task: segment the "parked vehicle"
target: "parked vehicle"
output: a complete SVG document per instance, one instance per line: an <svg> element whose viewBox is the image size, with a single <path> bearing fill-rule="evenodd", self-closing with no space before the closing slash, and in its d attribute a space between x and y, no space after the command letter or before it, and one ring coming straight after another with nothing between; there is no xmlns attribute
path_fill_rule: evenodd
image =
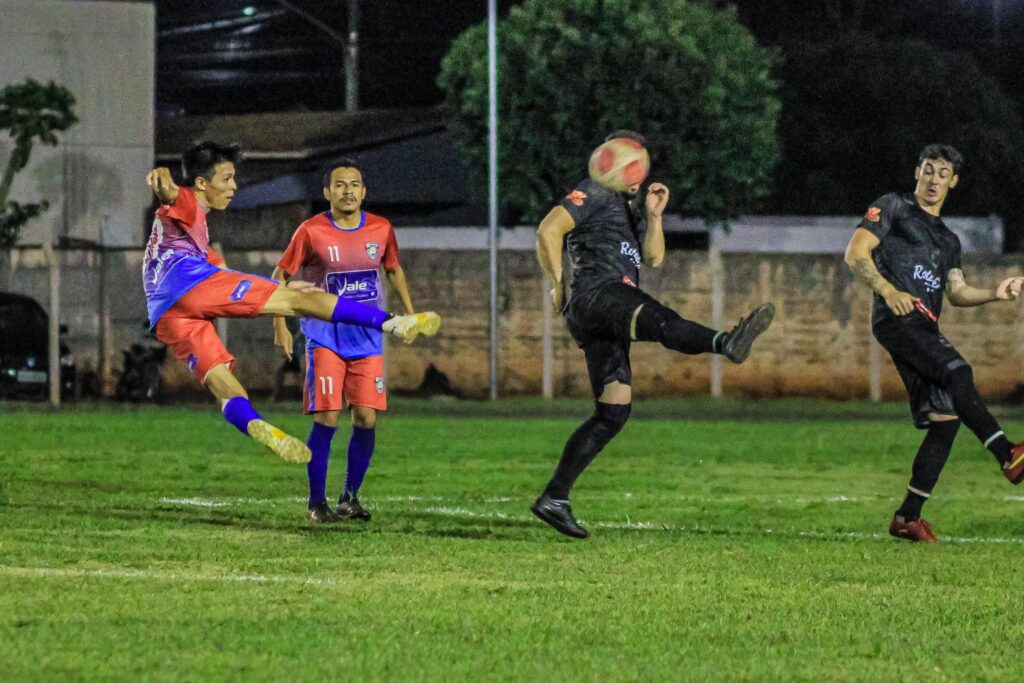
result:
<svg viewBox="0 0 1024 683"><path fill-rule="evenodd" d="M122 351L124 358L123 369L115 389L116 400L147 401L157 400L163 381L162 370L167 354L167 347L153 340L133 344L127 349Z"/></svg>
<svg viewBox="0 0 1024 683"><path fill-rule="evenodd" d="M11 293L0 293L0 397L10 398L25 397L45 398L48 394L49 371L48 352L48 316L40 304L30 297ZM76 376L75 360L69 348L61 338L59 345L60 351L60 384L62 397L71 398L75 396ZM60 335L67 333L67 326L60 325Z"/></svg>

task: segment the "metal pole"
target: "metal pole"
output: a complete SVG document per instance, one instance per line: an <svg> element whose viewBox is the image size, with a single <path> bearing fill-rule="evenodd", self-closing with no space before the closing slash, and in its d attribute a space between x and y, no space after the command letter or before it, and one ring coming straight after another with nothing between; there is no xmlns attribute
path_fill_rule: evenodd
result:
<svg viewBox="0 0 1024 683"><path fill-rule="evenodd" d="M545 279L542 275L540 291L541 295L541 305L543 314L542 321L542 342L543 352L542 387L543 397L547 399L553 399L553 309Z"/></svg>
<svg viewBox="0 0 1024 683"><path fill-rule="evenodd" d="M497 257L498 244L497 221L498 159L497 141L498 137L497 96L497 17L496 0L488 0L488 46L489 104L489 237L490 259L490 397L493 401L498 395L497 375L498 371L498 316L497 293L498 280Z"/></svg>
<svg viewBox="0 0 1024 683"><path fill-rule="evenodd" d="M48 370L49 400L52 406L59 406L61 401L60 391L61 387L60 378L60 344L59 340L60 330L60 263L50 243L44 243L43 247L45 256L49 267L49 302L48 335Z"/></svg>
<svg viewBox="0 0 1024 683"><path fill-rule="evenodd" d="M881 348L878 342L870 332L870 316L869 318L868 350L869 360L869 397L872 402L880 402L882 393L881 378L882 361L881 354Z"/></svg>
<svg viewBox="0 0 1024 683"><path fill-rule="evenodd" d="M359 45L359 0L348 0L348 38L345 50L345 107L347 112L357 111L359 107L359 74L358 67Z"/></svg>
<svg viewBox="0 0 1024 683"><path fill-rule="evenodd" d="M723 324L724 300L725 296L724 289L722 256L720 248L716 243L715 237L721 226L713 226L709 235L711 242L708 254L711 279L711 293L712 297L711 326L715 329L721 329ZM722 357L718 354L711 354L711 373L710 384L711 396L717 398L722 396Z"/></svg>

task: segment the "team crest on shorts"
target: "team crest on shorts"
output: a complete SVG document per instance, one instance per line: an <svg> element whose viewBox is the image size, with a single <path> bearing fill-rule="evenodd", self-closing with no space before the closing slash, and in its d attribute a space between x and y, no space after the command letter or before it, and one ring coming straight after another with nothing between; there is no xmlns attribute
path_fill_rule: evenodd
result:
<svg viewBox="0 0 1024 683"><path fill-rule="evenodd" d="M573 190L567 197L574 205L578 206L582 206L587 196L585 193L579 190Z"/></svg>
<svg viewBox="0 0 1024 683"><path fill-rule="evenodd" d="M371 260L376 260L378 255L379 250L379 246L377 242L366 242L365 245L365 249L368 256Z"/></svg>
<svg viewBox="0 0 1024 683"><path fill-rule="evenodd" d="M379 376L375 378L375 386L377 393L382 394L384 393L384 377Z"/></svg>

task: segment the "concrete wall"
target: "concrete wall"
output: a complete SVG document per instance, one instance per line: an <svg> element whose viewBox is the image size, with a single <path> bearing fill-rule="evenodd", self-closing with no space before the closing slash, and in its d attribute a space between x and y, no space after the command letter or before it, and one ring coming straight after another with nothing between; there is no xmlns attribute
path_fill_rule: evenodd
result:
<svg viewBox="0 0 1024 683"><path fill-rule="evenodd" d="M65 1L61 0L0 0L0 87L23 82L28 76L44 83L51 80L69 89L77 99L76 112L80 121L62 136L60 147L35 146L29 166L17 175L10 198L21 203L48 199L51 209L28 225L20 241L27 244L72 237L115 245L138 245L143 242L140 228L152 197L142 180L153 159L155 11L151 3ZM0 164L5 164L13 145L7 137L0 137Z"/></svg>
<svg viewBox="0 0 1024 683"><path fill-rule="evenodd" d="M724 254L723 258L725 295L724 318L728 326L760 301L774 301L778 311L776 322L744 366L724 365L723 393L758 397L811 396L841 399L868 397L870 332L869 323L870 298L864 288L852 281L839 255ZM391 388L415 389L429 363L435 363L466 394L484 396L488 386L488 258L486 252L406 249L402 258L417 308L438 310L445 318L441 334L432 339L420 339L414 345L391 344L386 353ZM542 306L546 293L531 252L507 251L501 253L501 332L500 383L502 395L542 393ZM1021 310L1018 304L995 304L969 309L945 308L942 327L973 365L983 395L1002 398L1016 391L1024 378L1024 337L1021 333ZM62 321L70 327L69 342L85 372L98 367L98 253L62 252ZM669 252L664 268L644 273L643 287L688 317L702 322L711 320L711 272L706 252ZM651 344L635 344L633 355L635 390L638 397L708 394L710 387L709 357L684 357ZM140 281L141 254L136 250L107 253L111 330L108 348L115 369L120 367L120 350L141 334L145 310ZM270 391L279 361L273 348L270 322L263 320L233 320L228 327L228 346L239 359L238 373L246 385L257 391ZM0 290L24 292L47 305L47 275L39 251L17 251L0 255ZM582 355L569 336L560 317L554 317L554 387L556 396L587 396L589 390ZM1022 272L1018 260L972 255L964 259L968 282L986 285ZM236 269L269 275L280 252L229 252L229 263ZM882 396L901 400L903 389L889 359L882 355ZM166 375L172 389L199 393L180 363L169 362Z"/></svg>

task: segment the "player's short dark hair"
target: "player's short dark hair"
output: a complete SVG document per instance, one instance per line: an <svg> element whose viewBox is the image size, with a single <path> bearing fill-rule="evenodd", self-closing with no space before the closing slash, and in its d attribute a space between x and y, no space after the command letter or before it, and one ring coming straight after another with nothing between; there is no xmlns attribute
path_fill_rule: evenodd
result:
<svg viewBox="0 0 1024 683"><path fill-rule="evenodd" d="M635 131L627 129L621 129L612 132L605 138L605 142L618 138L624 138L632 140L636 142L646 149L647 145L647 140L643 135Z"/></svg>
<svg viewBox="0 0 1024 683"><path fill-rule="evenodd" d="M182 160L182 169L185 185L193 185L197 177L210 178L218 164L228 162L237 165L243 157L239 146L234 144L224 145L209 141L203 141L195 144L183 153Z"/></svg>
<svg viewBox="0 0 1024 683"><path fill-rule="evenodd" d="M362 177L363 173L362 169L356 160L348 157L344 157L331 164L329 168L325 172L323 176L323 185L325 188L329 188L331 184L331 176L334 170L341 168L352 168L358 171Z"/></svg>
<svg viewBox="0 0 1024 683"><path fill-rule="evenodd" d="M964 161L962 154L956 149L952 145L940 143L927 145L919 154L918 163L918 167L927 159L940 159L946 161L952 165L954 174L959 174Z"/></svg>

